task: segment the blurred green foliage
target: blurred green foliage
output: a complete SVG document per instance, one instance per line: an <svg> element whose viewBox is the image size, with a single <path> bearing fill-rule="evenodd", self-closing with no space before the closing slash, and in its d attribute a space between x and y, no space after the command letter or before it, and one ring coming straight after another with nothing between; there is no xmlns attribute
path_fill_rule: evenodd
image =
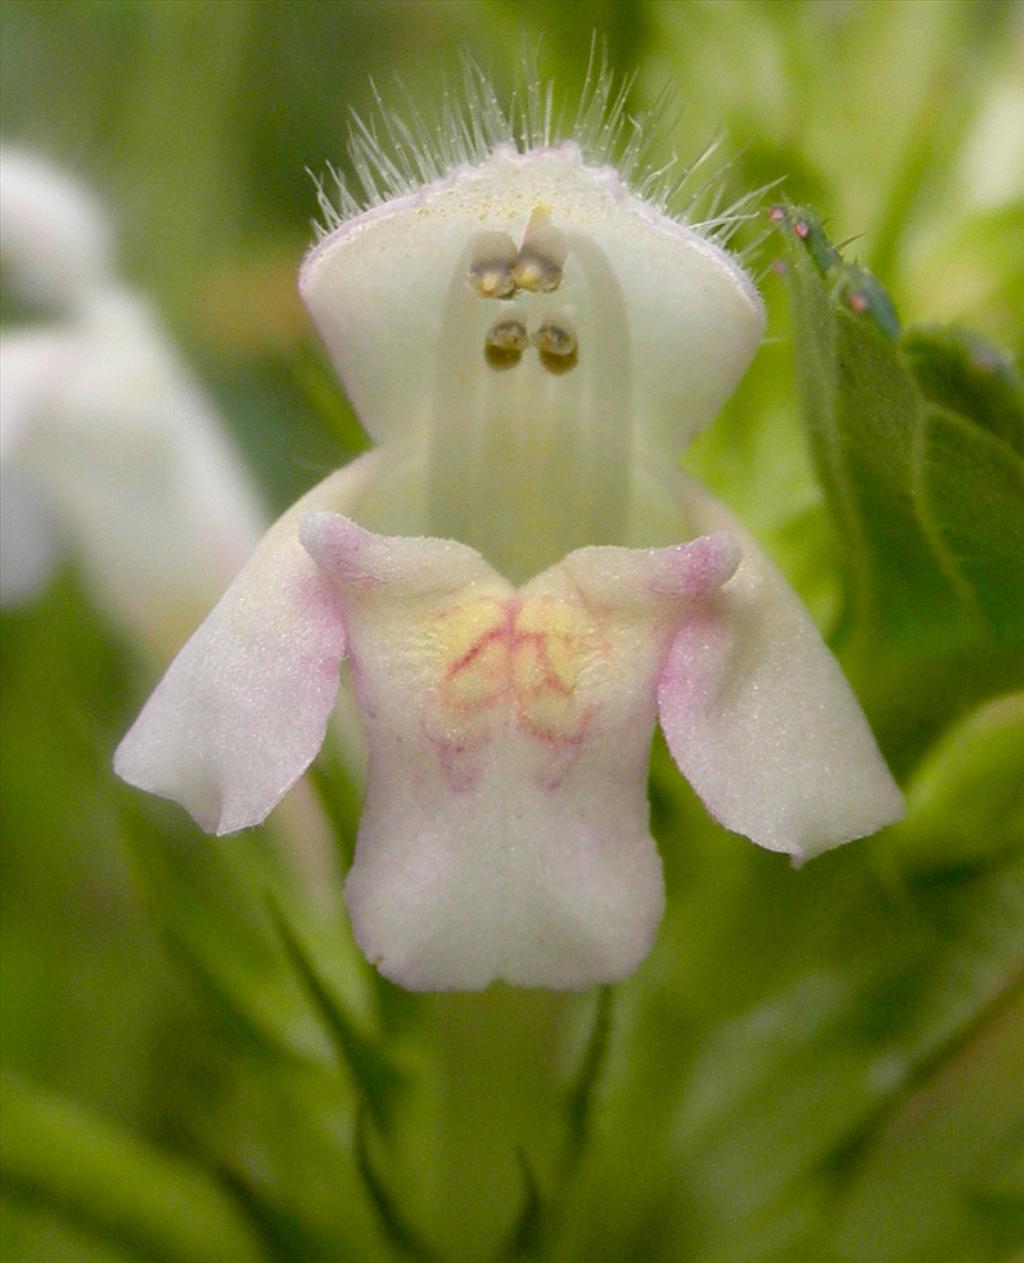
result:
<svg viewBox="0 0 1024 1263"><path fill-rule="evenodd" d="M109 755L152 682L153 667L114 634L71 565L38 605L3 618L3 1172L0 1248L9 1263L530 1258L775 1263L986 1263L1024 1250L1024 712L1022 708L1021 385L1004 353L1024 350L1024 207L1019 136L1024 17L1020 4L622 0L344 0L5 0L1 52L4 138L40 148L96 185L116 212L126 272L155 296L277 508L360 448L363 439L299 309L293 282L316 203L306 169L342 164L349 111L404 91L428 114L464 47L507 90L529 56L574 99L596 29L619 73L635 72L638 106L672 83L685 108L665 147L696 153L720 124L728 128L738 191L785 175L784 193L825 221L808 244L785 219L762 251L771 336L731 404L685 460L758 530L833 639L909 796L905 823L796 871L712 825L658 747L652 774L653 821L666 866L669 911L652 958L612 995L561 996L496 988L483 996L406 996L366 970L351 943L338 892L354 811L343 773L327 756L315 782L345 837L296 848L294 818L227 840L207 840L178 812L115 783ZM889 294L904 325L877 316ZM856 237L839 260L822 244Z"/></svg>

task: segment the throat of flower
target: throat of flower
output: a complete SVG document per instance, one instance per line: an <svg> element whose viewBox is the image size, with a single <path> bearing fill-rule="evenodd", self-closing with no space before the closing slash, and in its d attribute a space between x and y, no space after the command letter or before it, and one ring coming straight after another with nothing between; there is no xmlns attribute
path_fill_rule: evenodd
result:
<svg viewBox="0 0 1024 1263"><path fill-rule="evenodd" d="M578 228L563 228L539 205L519 232L480 232L468 241L449 287L436 350L431 410L430 529L435 535L460 539L480 551L506 578L519 583L583 544L621 542L625 528L632 454L630 335L621 288L602 250Z"/></svg>

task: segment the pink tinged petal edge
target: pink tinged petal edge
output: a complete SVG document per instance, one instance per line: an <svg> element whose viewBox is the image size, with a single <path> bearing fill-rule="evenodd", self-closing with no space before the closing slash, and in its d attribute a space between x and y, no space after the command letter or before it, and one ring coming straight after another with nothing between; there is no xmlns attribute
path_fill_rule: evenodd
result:
<svg viewBox="0 0 1024 1263"><path fill-rule="evenodd" d="M726 529L742 541L743 559L730 585L691 613L673 640L658 686L659 718L673 758L713 816L725 826L772 850L788 853L801 860L884 827L903 816L903 799L883 760L855 696L795 592L732 514L696 483L691 485L685 498L697 529Z"/></svg>
<svg viewBox="0 0 1024 1263"><path fill-rule="evenodd" d="M299 533L302 545L324 574L343 592L370 592L387 586L397 597L453 592L474 582L485 581L511 594L512 588L476 550L456 540L382 535L366 529L337 511L310 511L302 520Z"/></svg>
<svg viewBox="0 0 1024 1263"><path fill-rule="evenodd" d="M667 551L671 553L670 563L654 582L655 591L671 596L685 598L695 602L704 602L733 577L741 561L742 551L736 539L728 533L719 532L706 535Z"/></svg>
<svg viewBox="0 0 1024 1263"><path fill-rule="evenodd" d="M347 506L377 469L379 455L373 452L332 475L284 515L272 529L215 608L177 656L115 753L114 768L131 785L180 802L206 831L223 835L261 822L310 763L321 746L338 689L338 669L345 650L345 632L336 590L307 554L298 539L298 525L309 511L325 504Z"/></svg>

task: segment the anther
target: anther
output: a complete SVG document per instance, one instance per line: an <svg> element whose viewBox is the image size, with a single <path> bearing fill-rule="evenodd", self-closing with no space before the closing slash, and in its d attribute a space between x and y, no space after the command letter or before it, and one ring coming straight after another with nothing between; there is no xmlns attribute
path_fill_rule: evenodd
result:
<svg viewBox="0 0 1024 1263"><path fill-rule="evenodd" d="M517 258L517 252L513 240L507 233L497 232L480 233L474 241L471 262L467 278L471 287L482 297L500 299L510 297L514 292L517 284L514 274Z"/></svg>
<svg viewBox="0 0 1024 1263"><path fill-rule="evenodd" d="M523 242L515 262L513 273L515 283L519 288L533 292L553 292L561 284L564 264L568 253L568 245L564 236L552 223L547 211L538 206L532 213L525 232Z"/></svg>
<svg viewBox="0 0 1024 1263"><path fill-rule="evenodd" d="M564 373L576 365L578 356L578 343L575 334L565 326L551 321L545 321L532 336L532 342L540 354L540 358L544 367L554 373Z"/></svg>
<svg viewBox="0 0 1024 1263"><path fill-rule="evenodd" d="M520 361L523 351L528 347L528 338L525 326L518 319L504 319L495 323L486 335L484 344L485 356L489 365L498 370L514 367Z"/></svg>

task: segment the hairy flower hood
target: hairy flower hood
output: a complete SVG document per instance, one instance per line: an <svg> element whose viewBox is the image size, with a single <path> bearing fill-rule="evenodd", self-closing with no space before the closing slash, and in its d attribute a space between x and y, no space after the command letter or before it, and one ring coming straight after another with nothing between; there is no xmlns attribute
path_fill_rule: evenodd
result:
<svg viewBox="0 0 1024 1263"><path fill-rule="evenodd" d="M225 833L259 822L315 757L337 696L339 664L346 655L369 753L366 801L346 897L358 943L387 976L414 989L479 988L493 980L571 988L617 979L633 970L649 949L664 901L660 865L647 827L646 770L651 730L659 720L675 760L717 820L764 846L802 859L890 822L902 804L849 687L793 591L728 509L672 467L677 452L714 414L745 370L763 331L763 309L747 274L711 237L647 204L573 142L527 148L475 139L446 166L418 155L419 184L378 155L366 207L347 206L305 261L299 285L353 403L378 448L330 477L285 515L175 661L119 749L115 767L127 781L183 802L205 828Z"/></svg>

